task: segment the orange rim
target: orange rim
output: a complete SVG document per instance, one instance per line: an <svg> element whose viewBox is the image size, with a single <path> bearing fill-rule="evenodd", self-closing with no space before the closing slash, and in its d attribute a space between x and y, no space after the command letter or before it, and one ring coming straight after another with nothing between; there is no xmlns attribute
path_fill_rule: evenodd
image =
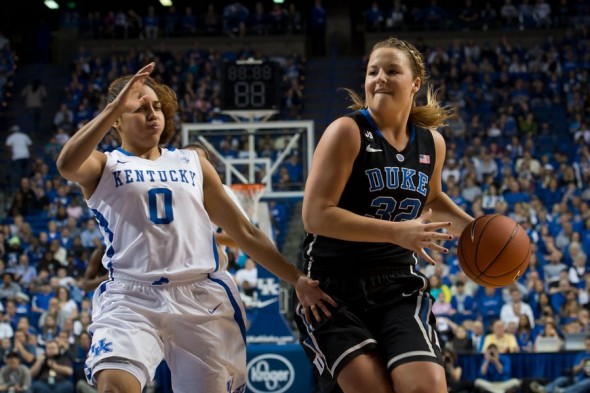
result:
<svg viewBox="0 0 590 393"><path fill-rule="evenodd" d="M265 186L264 184L258 183L245 184L241 183L237 183L235 184L231 184L230 186L233 190L253 193L255 192L264 190Z"/></svg>

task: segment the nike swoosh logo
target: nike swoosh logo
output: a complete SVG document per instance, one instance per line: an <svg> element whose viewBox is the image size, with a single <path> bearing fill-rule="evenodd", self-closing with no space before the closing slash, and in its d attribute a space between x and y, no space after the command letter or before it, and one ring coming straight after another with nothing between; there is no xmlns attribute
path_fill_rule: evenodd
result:
<svg viewBox="0 0 590 393"><path fill-rule="evenodd" d="M256 304L256 308L264 308L276 302L278 302L278 297L275 298L266 300L267 301L258 301Z"/></svg>
<svg viewBox="0 0 590 393"><path fill-rule="evenodd" d="M130 161L123 161L117 160L116 162L121 164L125 164L129 162Z"/></svg>
<svg viewBox="0 0 590 393"><path fill-rule="evenodd" d="M366 150L367 152L372 153L377 152L381 152L384 150L378 149L376 149L372 147L369 145L367 145Z"/></svg>
<svg viewBox="0 0 590 393"><path fill-rule="evenodd" d="M220 307L221 303L219 304L214 308L213 309L209 309L207 310L210 314L214 314L216 310Z"/></svg>

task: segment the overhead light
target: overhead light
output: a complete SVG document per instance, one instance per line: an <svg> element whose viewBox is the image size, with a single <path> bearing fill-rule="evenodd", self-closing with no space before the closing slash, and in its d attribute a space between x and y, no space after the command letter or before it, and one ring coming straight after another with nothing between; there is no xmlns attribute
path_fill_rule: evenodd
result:
<svg viewBox="0 0 590 393"><path fill-rule="evenodd" d="M284 0L273 0L273 3L278 4L283 4L284 2Z"/></svg>
<svg viewBox="0 0 590 393"><path fill-rule="evenodd" d="M173 4L172 0L159 0L161 5L165 7L168 7L173 5Z"/></svg>
<svg viewBox="0 0 590 393"><path fill-rule="evenodd" d="M59 9L59 4L54 0L44 0L44 3L47 8L55 10L55 9Z"/></svg>

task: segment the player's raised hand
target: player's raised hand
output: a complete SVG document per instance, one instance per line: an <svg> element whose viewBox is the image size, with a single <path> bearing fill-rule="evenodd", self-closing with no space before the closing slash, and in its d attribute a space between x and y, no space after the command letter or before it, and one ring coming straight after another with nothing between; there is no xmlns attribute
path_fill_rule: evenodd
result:
<svg viewBox="0 0 590 393"><path fill-rule="evenodd" d="M139 96L146 79L155 68L155 63L151 62L142 68L134 74L120 92L113 102L113 105L117 106L118 110L124 113L133 112L142 106L144 98Z"/></svg>

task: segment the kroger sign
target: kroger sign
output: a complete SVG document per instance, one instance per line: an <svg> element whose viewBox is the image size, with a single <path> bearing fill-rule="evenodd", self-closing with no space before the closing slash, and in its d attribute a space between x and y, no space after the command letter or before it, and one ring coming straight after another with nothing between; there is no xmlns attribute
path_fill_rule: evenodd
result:
<svg viewBox="0 0 590 393"><path fill-rule="evenodd" d="M295 380L295 373L294 368L290 361L281 355L273 354L263 354L252 359L247 365L248 374L247 385L250 390L255 393L284 393L292 386Z"/></svg>

